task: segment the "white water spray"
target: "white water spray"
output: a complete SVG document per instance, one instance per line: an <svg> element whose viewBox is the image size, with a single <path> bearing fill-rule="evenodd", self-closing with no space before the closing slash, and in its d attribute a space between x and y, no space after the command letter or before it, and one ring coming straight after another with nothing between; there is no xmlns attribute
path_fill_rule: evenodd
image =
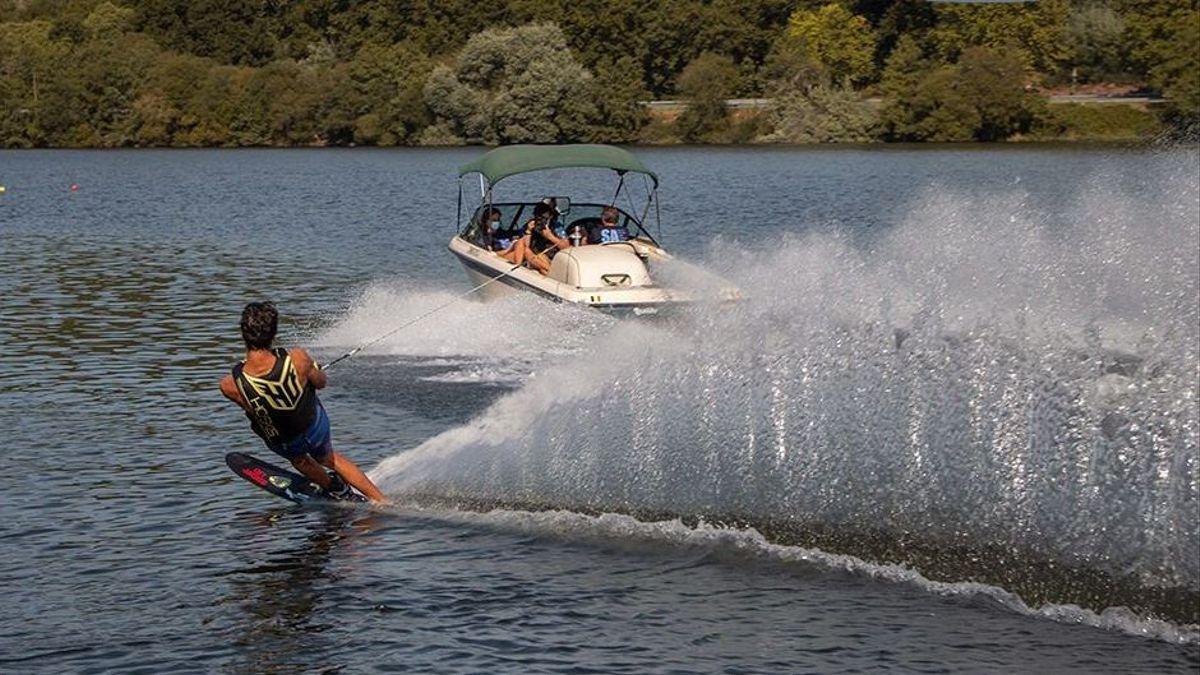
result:
<svg viewBox="0 0 1200 675"><path fill-rule="evenodd" d="M1145 586L1200 588L1200 423L1197 400L1200 277L1200 209L1194 153L1184 152L1153 194L1132 192L1119 176L1098 175L1069 204L1042 204L1016 186L983 200L933 189L901 225L879 236L837 229L771 241L771 245L713 251L749 297L740 307L698 318L686 329L621 323L567 364L552 366L473 421L383 462L373 474L387 492L592 509L737 517L746 522L788 522L919 537L953 546L997 545L1116 575L1133 575Z"/></svg>

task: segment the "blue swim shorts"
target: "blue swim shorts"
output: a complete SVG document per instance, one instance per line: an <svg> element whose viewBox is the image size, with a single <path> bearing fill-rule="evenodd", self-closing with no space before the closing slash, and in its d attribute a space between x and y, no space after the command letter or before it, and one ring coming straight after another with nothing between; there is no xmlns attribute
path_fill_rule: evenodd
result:
<svg viewBox="0 0 1200 675"><path fill-rule="evenodd" d="M306 454L319 462L324 462L333 451L331 440L331 432L329 419L322 405L318 403L316 416L306 431L297 437L285 443L267 443L268 449L289 460L295 460Z"/></svg>

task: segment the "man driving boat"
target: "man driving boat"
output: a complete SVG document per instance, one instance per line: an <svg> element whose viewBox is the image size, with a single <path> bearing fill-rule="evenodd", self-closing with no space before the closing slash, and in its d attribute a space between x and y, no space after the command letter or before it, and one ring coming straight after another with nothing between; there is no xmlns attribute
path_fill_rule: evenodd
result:
<svg viewBox="0 0 1200 675"><path fill-rule="evenodd" d="M597 244L626 241L630 238L627 228L619 224L620 211L611 206L607 206L602 210L600 222L591 226L588 232L588 243Z"/></svg>

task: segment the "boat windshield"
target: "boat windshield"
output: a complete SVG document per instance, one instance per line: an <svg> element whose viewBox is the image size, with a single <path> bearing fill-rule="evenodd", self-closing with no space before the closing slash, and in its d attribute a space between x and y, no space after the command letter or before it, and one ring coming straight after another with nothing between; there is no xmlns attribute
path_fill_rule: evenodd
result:
<svg viewBox="0 0 1200 675"><path fill-rule="evenodd" d="M571 202L569 207L555 220L554 229L560 237L578 241L581 245L598 244L629 239L643 239L657 246L657 242L649 234L635 217L616 207L618 218L616 226L605 226L601 219L603 211L611 206L604 204ZM522 235L525 225L532 217L537 202L511 202L507 203L484 204L477 208L461 234L464 239L479 246L496 250L505 248Z"/></svg>

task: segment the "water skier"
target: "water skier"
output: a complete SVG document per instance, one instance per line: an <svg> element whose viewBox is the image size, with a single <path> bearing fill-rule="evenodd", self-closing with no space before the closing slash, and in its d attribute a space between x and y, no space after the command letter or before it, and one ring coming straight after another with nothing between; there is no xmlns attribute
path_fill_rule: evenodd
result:
<svg viewBox="0 0 1200 675"><path fill-rule="evenodd" d="M288 460L301 473L335 497L343 497L349 494L348 483L373 502L385 502L385 497L367 476L350 460L333 450L328 416L315 392L327 386L327 375L303 348L272 348L277 329L278 312L271 302L251 302L242 311L240 326L246 349L246 358L219 382L222 394L239 405L250 420L252 429L272 451ZM335 473L327 473L323 467L331 468Z"/></svg>

